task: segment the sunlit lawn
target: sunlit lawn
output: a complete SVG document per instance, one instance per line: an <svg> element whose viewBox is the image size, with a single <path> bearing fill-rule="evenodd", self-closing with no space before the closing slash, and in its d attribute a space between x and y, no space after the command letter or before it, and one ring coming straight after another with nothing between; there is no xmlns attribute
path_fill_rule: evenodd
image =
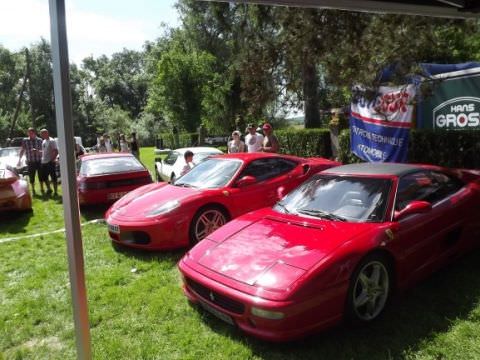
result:
<svg viewBox="0 0 480 360"><path fill-rule="evenodd" d="M95 359L402 359L480 359L480 251L471 254L394 300L383 318L370 326L356 328L346 324L298 342L286 344L271 344L253 339L208 314L190 307L182 294L176 264L183 252L147 254L129 251L117 251L111 246L104 224L91 224L83 226L83 237L93 352ZM0 358L13 359L75 359L75 347L65 241L62 233L1 243L2 239L63 228L63 212L60 201L35 198L33 214L1 214L0 222ZM82 215L83 221L100 217L105 209L89 209ZM142 151L142 158L147 166L153 166L153 153L151 147Z"/></svg>

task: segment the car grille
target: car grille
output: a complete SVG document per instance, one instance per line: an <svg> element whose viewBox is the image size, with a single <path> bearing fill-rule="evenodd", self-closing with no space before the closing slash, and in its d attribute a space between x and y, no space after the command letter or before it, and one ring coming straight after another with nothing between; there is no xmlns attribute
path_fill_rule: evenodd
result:
<svg viewBox="0 0 480 360"><path fill-rule="evenodd" d="M234 300L226 296L220 294L196 282L189 278L186 278L187 285L197 294L204 299L230 312L238 314L242 314L245 310L245 306L241 303Z"/></svg>

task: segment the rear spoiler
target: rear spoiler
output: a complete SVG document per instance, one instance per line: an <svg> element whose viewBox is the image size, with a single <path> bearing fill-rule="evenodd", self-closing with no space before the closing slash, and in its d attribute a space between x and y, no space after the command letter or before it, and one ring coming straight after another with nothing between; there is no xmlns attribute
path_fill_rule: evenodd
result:
<svg viewBox="0 0 480 360"><path fill-rule="evenodd" d="M8 170L4 169L0 169L0 186L4 186L9 185L17 181L18 180L18 176L14 173Z"/></svg>
<svg viewBox="0 0 480 360"><path fill-rule="evenodd" d="M454 169L457 174L463 181L468 182L478 182L480 185L480 170L474 169Z"/></svg>

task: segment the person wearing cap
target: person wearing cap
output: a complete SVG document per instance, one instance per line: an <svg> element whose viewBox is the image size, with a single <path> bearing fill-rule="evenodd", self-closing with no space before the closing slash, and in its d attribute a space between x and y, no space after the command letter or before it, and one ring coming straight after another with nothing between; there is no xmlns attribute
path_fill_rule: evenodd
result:
<svg viewBox="0 0 480 360"><path fill-rule="evenodd" d="M47 190L47 194L51 194L52 190L50 184L49 178L52 180L54 195L57 196L57 184L56 167L55 163L58 153L58 149L55 140L49 136L49 133L47 129L43 129L39 132L43 140L42 143L42 153L40 173L40 183L42 194L43 192L43 183L45 183Z"/></svg>
<svg viewBox="0 0 480 360"><path fill-rule="evenodd" d="M245 152L245 144L244 142L240 140L240 131L236 130L232 132L232 140L228 142L228 153L236 153Z"/></svg>
<svg viewBox="0 0 480 360"><path fill-rule="evenodd" d="M279 150L279 143L277 138L273 133L273 129L270 123L265 123L262 127L264 134L263 144L262 151L265 152L277 153Z"/></svg>
<svg viewBox="0 0 480 360"><path fill-rule="evenodd" d="M253 152L257 152L261 151L264 138L262 134L258 133L256 130L256 126L253 124L248 124L247 129L248 133L245 137L245 143L247 147L247 152L251 153Z"/></svg>

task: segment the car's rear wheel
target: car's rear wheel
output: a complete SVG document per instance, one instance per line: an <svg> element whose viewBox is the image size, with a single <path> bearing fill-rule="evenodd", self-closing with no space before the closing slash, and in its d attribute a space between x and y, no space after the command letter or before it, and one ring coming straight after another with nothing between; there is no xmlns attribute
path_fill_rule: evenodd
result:
<svg viewBox="0 0 480 360"><path fill-rule="evenodd" d="M191 245L194 245L205 238L208 235L226 223L228 219L226 212L221 208L217 206L210 206L202 208L198 211L192 220L190 228L190 239Z"/></svg>
<svg viewBox="0 0 480 360"><path fill-rule="evenodd" d="M387 259L380 254L371 254L364 258L357 267L351 279L347 299L347 314L350 319L359 322L370 322L378 318L383 311L389 298L392 287L391 280L391 267Z"/></svg>

